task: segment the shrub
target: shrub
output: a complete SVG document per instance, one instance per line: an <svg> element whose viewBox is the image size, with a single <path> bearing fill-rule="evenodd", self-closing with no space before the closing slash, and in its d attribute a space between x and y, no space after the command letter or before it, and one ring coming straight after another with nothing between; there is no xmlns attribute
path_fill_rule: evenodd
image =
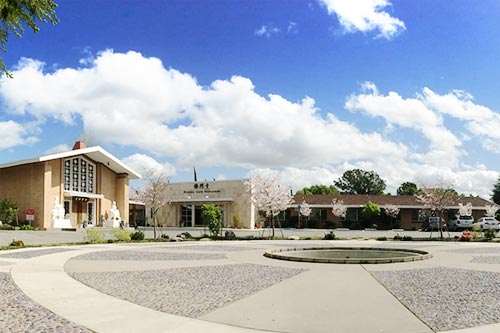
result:
<svg viewBox="0 0 500 333"><path fill-rule="evenodd" d="M404 241L413 241L413 238L410 236L403 236L401 240Z"/></svg>
<svg viewBox="0 0 500 333"><path fill-rule="evenodd" d="M398 234L396 234L393 238L394 241L400 241L404 238Z"/></svg>
<svg viewBox="0 0 500 333"><path fill-rule="evenodd" d="M377 237L376 240L379 241L386 241L387 239L387 237L383 236L381 237Z"/></svg>
<svg viewBox="0 0 500 333"><path fill-rule="evenodd" d="M0 221L2 221L8 223L12 223L16 221L17 209L17 208L16 204L12 202L7 199L0 199Z"/></svg>
<svg viewBox="0 0 500 333"><path fill-rule="evenodd" d="M84 239L89 242L92 243L98 243L103 242L104 238L104 232L101 231L95 228L89 228L85 229L85 235Z"/></svg>
<svg viewBox="0 0 500 333"><path fill-rule="evenodd" d="M480 234L480 230L481 230L478 225L473 225L472 228L472 236L474 240L478 239Z"/></svg>
<svg viewBox="0 0 500 333"><path fill-rule="evenodd" d="M334 233L331 230L330 232L325 234L323 238L323 240L335 240L335 236L336 237Z"/></svg>
<svg viewBox="0 0 500 333"><path fill-rule="evenodd" d="M225 231L225 238L229 240L233 240L236 239L236 235L233 231L229 230L227 231Z"/></svg>
<svg viewBox="0 0 500 333"><path fill-rule="evenodd" d="M491 241L492 240L496 237L497 233L494 229L486 229L484 232L484 236L487 241Z"/></svg>
<svg viewBox="0 0 500 333"><path fill-rule="evenodd" d="M469 241L473 240L473 233L471 231L465 230L462 234L458 240L461 241Z"/></svg>
<svg viewBox="0 0 500 333"><path fill-rule="evenodd" d="M238 213L235 213L233 216L233 227L235 228L239 228L241 220L240 221L240 217Z"/></svg>
<svg viewBox="0 0 500 333"><path fill-rule="evenodd" d="M144 233L140 231L137 231L130 234L130 237L132 241L140 241L144 240ZM163 234L162 233L161 238L164 238L165 234ZM168 235L167 236L168 238Z"/></svg>
<svg viewBox="0 0 500 333"><path fill-rule="evenodd" d="M176 237L184 239L191 239L193 238L191 234L188 232L182 232L182 233L177 235Z"/></svg>
<svg viewBox="0 0 500 333"><path fill-rule="evenodd" d="M20 230L35 230L35 228L29 224L24 224L20 226Z"/></svg>
<svg viewBox="0 0 500 333"><path fill-rule="evenodd" d="M160 238L163 239L168 240L169 239L169 235L167 234L161 234ZM144 240L144 235L143 238Z"/></svg>
<svg viewBox="0 0 500 333"><path fill-rule="evenodd" d="M217 236L220 234L221 227L221 223L220 221L222 217L222 213L219 207L212 204L202 204L202 209L201 216L202 214L202 219L207 226L211 234Z"/></svg>
<svg viewBox="0 0 500 333"><path fill-rule="evenodd" d="M127 230L120 228L116 228L111 231L111 232L113 235L118 241L129 242L131 241L131 235Z"/></svg>
<svg viewBox="0 0 500 333"><path fill-rule="evenodd" d="M9 246L16 247L23 247L25 246L23 241L22 240L18 240L14 239L13 240L10 244Z"/></svg>

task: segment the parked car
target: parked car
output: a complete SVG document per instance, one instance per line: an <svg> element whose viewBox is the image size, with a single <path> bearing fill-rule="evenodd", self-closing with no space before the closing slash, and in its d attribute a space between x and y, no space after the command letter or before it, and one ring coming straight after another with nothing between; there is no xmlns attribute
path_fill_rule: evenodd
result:
<svg viewBox="0 0 500 333"><path fill-rule="evenodd" d="M480 227L478 228L482 230L485 229L491 229L500 230L500 222L493 217L483 217L479 219L478 219L476 223L473 223L473 227L474 226Z"/></svg>
<svg viewBox="0 0 500 333"><path fill-rule="evenodd" d="M451 230L455 231L459 229L471 229L474 222L473 216L456 215L448 221L448 228Z"/></svg>
<svg viewBox="0 0 500 333"><path fill-rule="evenodd" d="M446 230L446 228L447 226L445 221L439 217L438 217L432 216L434 217L429 217L424 223L422 227L423 232L424 231L428 231L439 230L439 222L441 222L441 224L442 230Z"/></svg>

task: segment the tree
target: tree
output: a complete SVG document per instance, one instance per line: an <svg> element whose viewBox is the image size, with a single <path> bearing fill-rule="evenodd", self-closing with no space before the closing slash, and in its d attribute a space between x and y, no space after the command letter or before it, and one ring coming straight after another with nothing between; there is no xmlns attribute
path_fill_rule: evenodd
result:
<svg viewBox="0 0 500 333"><path fill-rule="evenodd" d="M294 202L292 193L290 188L282 186L279 182L277 176L270 175L268 176L256 176L246 182L246 183L251 195L252 201L258 210L264 212L270 220L272 228L272 237L276 236L275 235L274 217L282 211L286 210Z"/></svg>
<svg viewBox="0 0 500 333"><path fill-rule="evenodd" d="M332 195L340 194L339 190L334 186L332 185L329 186L320 184L322 185L312 185L311 187L307 188L307 187L300 190L295 193L298 195L308 195L325 194L325 195L334 194Z"/></svg>
<svg viewBox="0 0 500 333"><path fill-rule="evenodd" d="M399 209L397 206L390 204L383 206L385 214L389 217L390 217L390 224L391 230L393 227L393 219L397 217L400 211L400 207Z"/></svg>
<svg viewBox="0 0 500 333"><path fill-rule="evenodd" d="M344 201L342 200L337 200L335 197L332 201L332 214L338 217L345 217L346 215L347 210L347 206L344 205Z"/></svg>
<svg viewBox="0 0 500 333"><path fill-rule="evenodd" d="M17 208L16 204L7 199L0 199L0 222L11 224L16 221L17 213Z"/></svg>
<svg viewBox="0 0 500 333"><path fill-rule="evenodd" d="M414 195L418 192L418 188L416 184L411 182L403 182L397 190L397 195Z"/></svg>
<svg viewBox="0 0 500 333"><path fill-rule="evenodd" d="M298 228L300 228L300 217L301 215L307 218L308 219L312 211L310 205L306 202L304 200L300 206L298 221ZM307 221L306 222L306 228L307 226Z"/></svg>
<svg viewBox="0 0 500 333"><path fill-rule="evenodd" d="M341 189L343 193L348 194L382 194L386 187L385 181L380 178L378 174L373 171L368 171L357 169L345 171L343 176L336 181L334 183L337 188Z"/></svg>
<svg viewBox="0 0 500 333"><path fill-rule="evenodd" d="M145 169L143 176L145 183L142 189L136 191L139 198L144 201L146 207L150 210L153 221L154 239L157 239L157 227L158 223L157 219L157 215L160 209L168 203L170 195L169 186L169 177L163 172L153 169Z"/></svg>
<svg viewBox="0 0 500 333"><path fill-rule="evenodd" d="M496 184L494 186L493 190L492 201L496 204L500 205L500 177L499 177Z"/></svg>
<svg viewBox="0 0 500 333"><path fill-rule="evenodd" d="M24 26L31 28L35 33L39 31L37 24L37 20L44 23L51 22L54 26L58 21L55 11L57 4L51 0L2 0L0 6L0 18L1 22L0 29L0 50L7 52L6 46L10 33L14 33L17 37L21 38L24 32ZM8 71L2 59L0 57L0 77L3 73L9 77L13 77Z"/></svg>
<svg viewBox="0 0 500 333"><path fill-rule="evenodd" d="M496 212L500 209L500 206L496 204L492 205L485 205L486 213L485 211L485 216L490 217L494 217L496 216Z"/></svg>
<svg viewBox="0 0 500 333"><path fill-rule="evenodd" d="M219 207L212 204L205 204L201 206L202 210L201 214L203 222L207 225L209 230L211 234L217 236L220 234L222 213Z"/></svg>
<svg viewBox="0 0 500 333"><path fill-rule="evenodd" d="M363 207L363 208L361 212L364 217L369 219L374 218L378 216L380 216L381 212L380 206L377 204L370 201Z"/></svg>
<svg viewBox="0 0 500 333"><path fill-rule="evenodd" d="M441 187L439 188L424 188L420 190L418 194L416 194L417 201L423 204L425 209L429 210L432 213L440 217L441 221L445 219L444 218L443 213L446 207L451 205L455 203L457 199L456 191L450 188L445 188ZM440 222L439 227L440 237L443 238L442 227Z"/></svg>

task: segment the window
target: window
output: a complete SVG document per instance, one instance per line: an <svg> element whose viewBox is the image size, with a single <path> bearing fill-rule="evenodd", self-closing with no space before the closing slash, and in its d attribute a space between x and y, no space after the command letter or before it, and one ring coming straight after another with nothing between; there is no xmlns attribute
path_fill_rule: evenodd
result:
<svg viewBox="0 0 500 333"><path fill-rule="evenodd" d="M346 221L357 221L359 220L358 213L359 209L357 208L348 208L346 212L346 218L345 216Z"/></svg>
<svg viewBox="0 0 500 333"><path fill-rule="evenodd" d="M76 157L69 159L64 160L64 190L69 191L73 191L89 193L94 193L95 187L95 165L92 163L81 157Z"/></svg>

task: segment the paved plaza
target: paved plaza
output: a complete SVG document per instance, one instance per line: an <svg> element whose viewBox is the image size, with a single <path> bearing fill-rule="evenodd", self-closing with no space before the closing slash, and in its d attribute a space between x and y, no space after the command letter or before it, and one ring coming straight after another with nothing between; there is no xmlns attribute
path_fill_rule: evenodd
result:
<svg viewBox="0 0 500 333"><path fill-rule="evenodd" d="M325 241L246 241L116 244L105 244L24 249L0 252L0 332L390 332L500 332L500 244L441 242L383 242L371 240ZM262 256L265 251L271 249L318 246L410 248L429 252L433 255L431 259L413 262L371 265L320 264L276 260Z"/></svg>

